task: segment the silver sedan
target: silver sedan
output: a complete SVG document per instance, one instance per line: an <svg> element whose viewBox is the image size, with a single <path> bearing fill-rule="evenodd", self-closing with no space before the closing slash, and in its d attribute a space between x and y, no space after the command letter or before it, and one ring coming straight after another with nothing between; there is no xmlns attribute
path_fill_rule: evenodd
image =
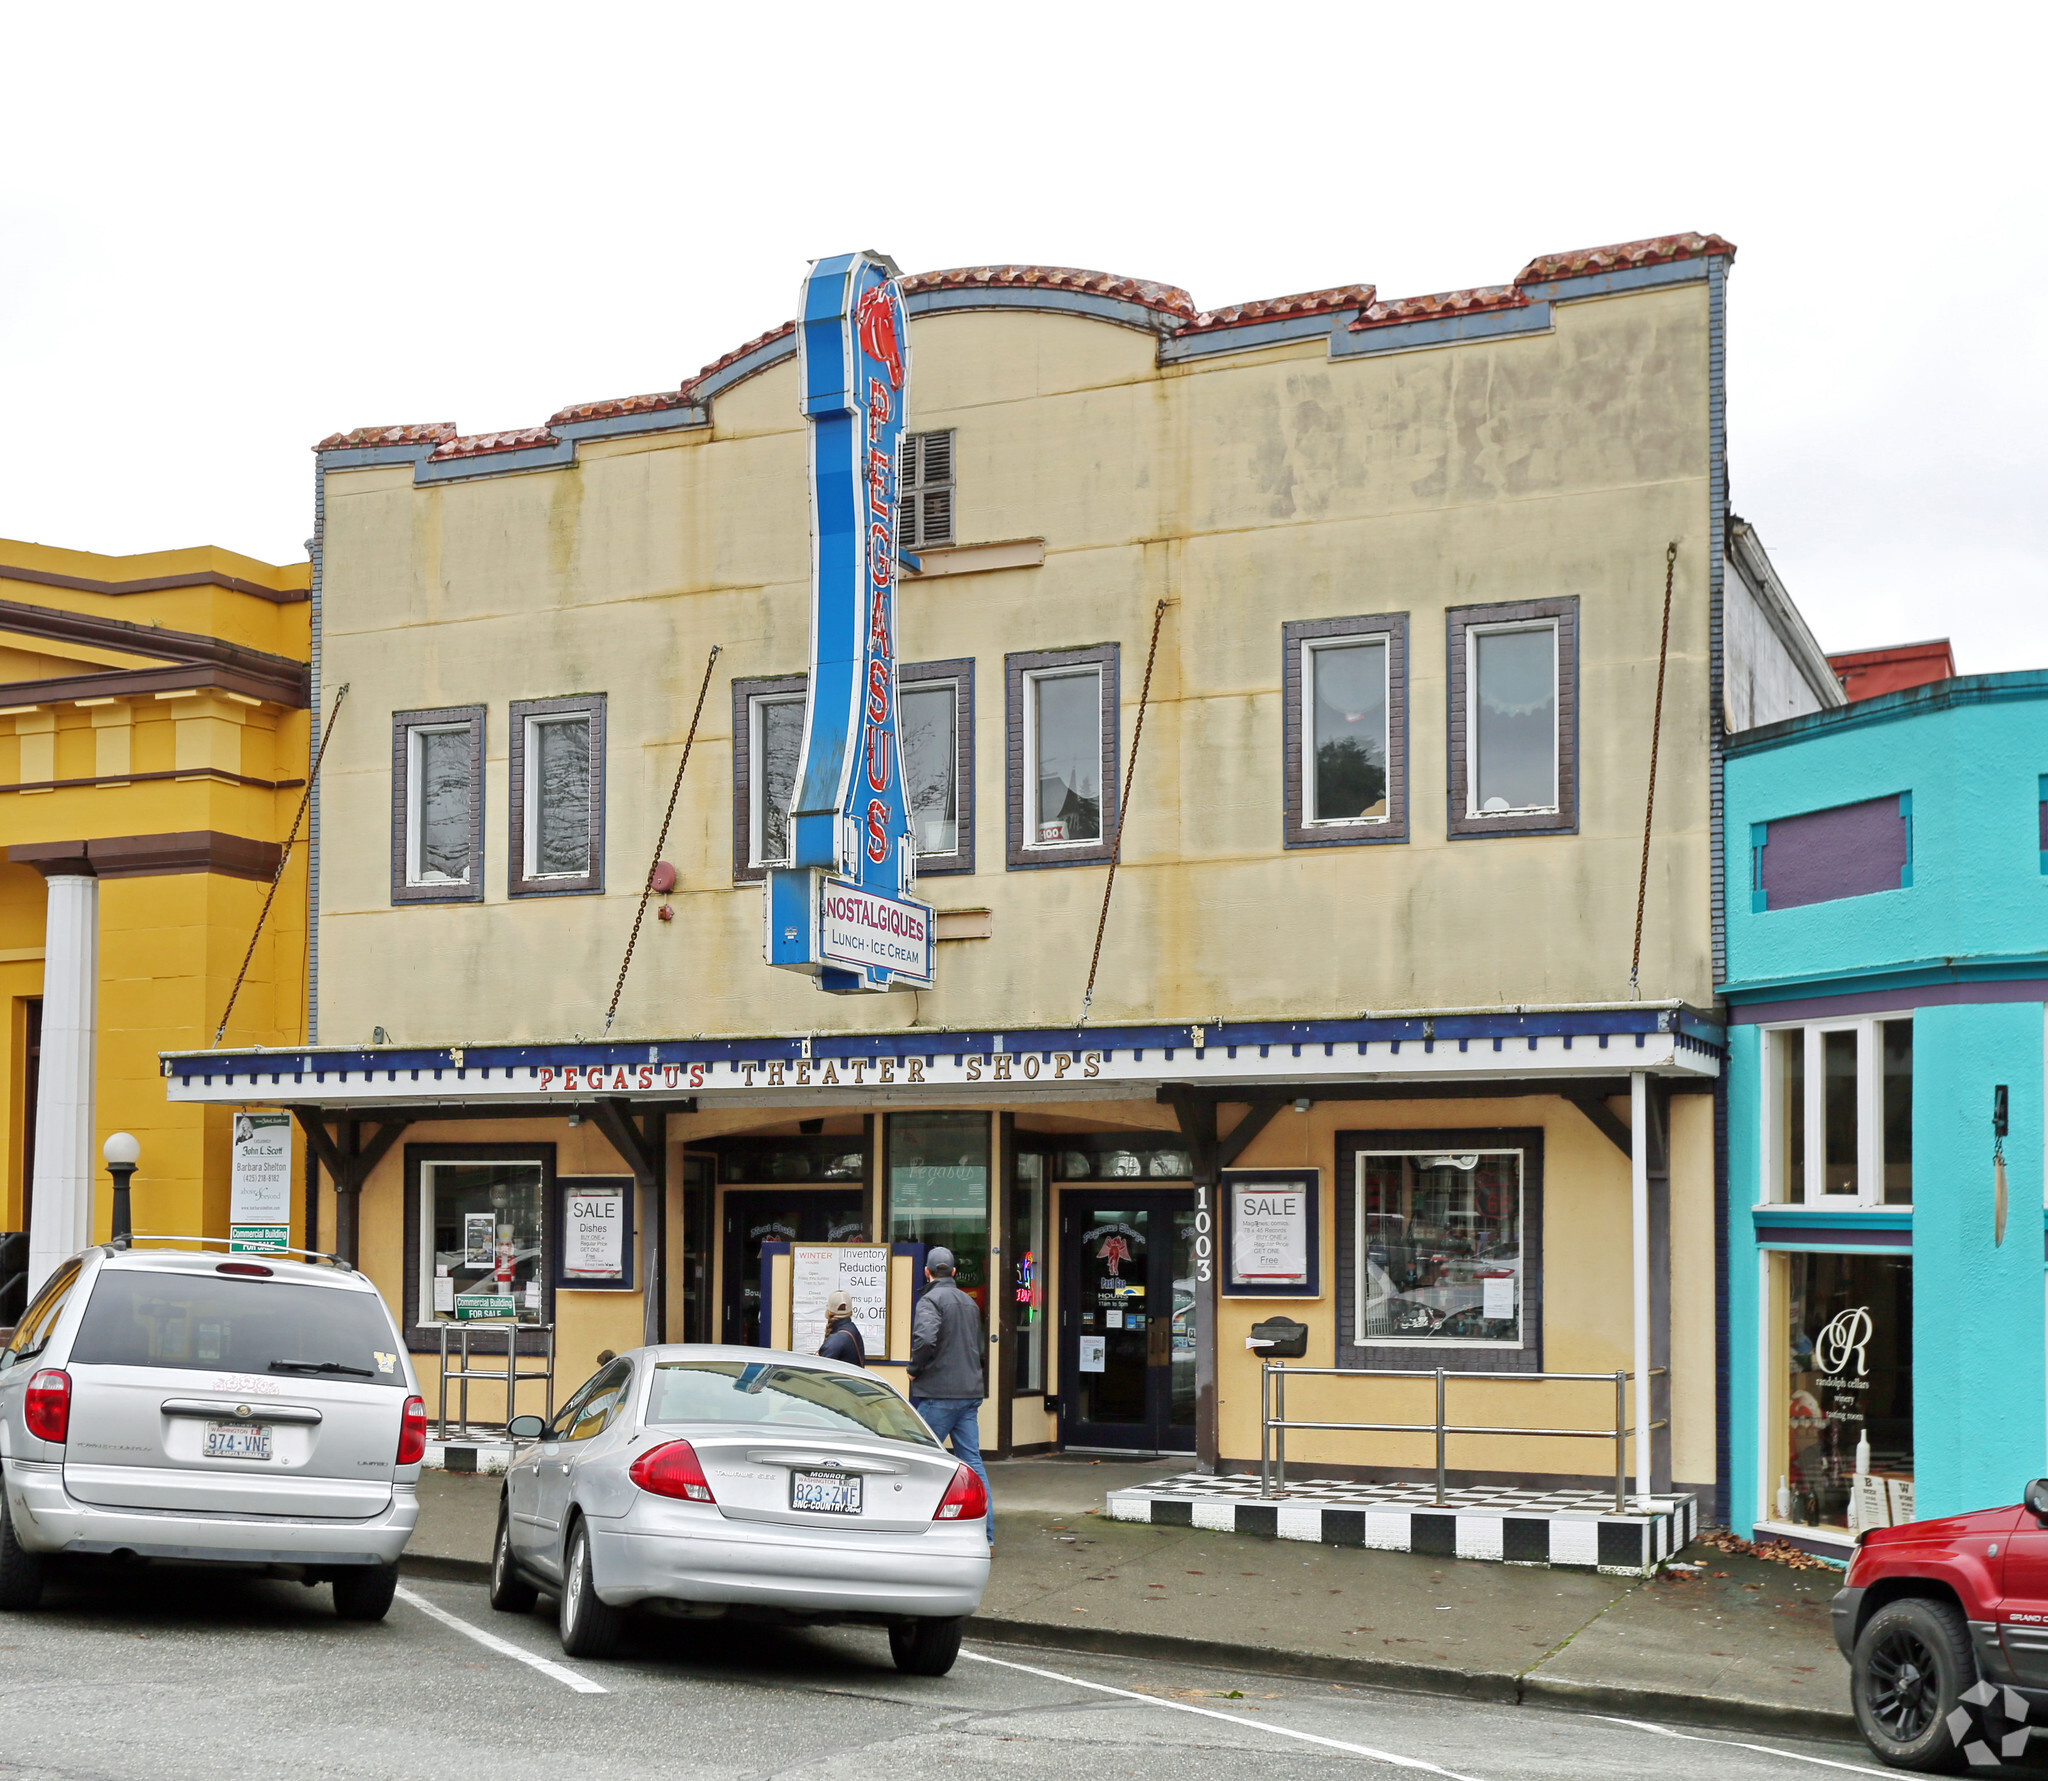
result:
<svg viewBox="0 0 2048 1781"><path fill-rule="evenodd" d="M872 1372L815 1357L744 1347L669 1344L623 1353L584 1384L551 1420L518 1416L492 1556L491 1602L502 1611L528 1612L542 1590L558 1598L562 1647L570 1656L601 1658L615 1649L630 1607L690 1618L730 1617L798 1624L884 1624L898 1668L915 1674L944 1675L957 1656L963 1619L977 1608L988 1580L987 1498L979 1477L942 1448L908 1403Z"/></svg>

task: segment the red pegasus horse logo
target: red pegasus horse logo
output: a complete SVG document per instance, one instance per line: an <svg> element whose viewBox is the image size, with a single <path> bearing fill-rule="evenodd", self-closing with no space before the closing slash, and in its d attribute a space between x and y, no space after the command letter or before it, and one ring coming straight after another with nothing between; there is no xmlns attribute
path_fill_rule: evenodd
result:
<svg viewBox="0 0 2048 1781"><path fill-rule="evenodd" d="M855 319L860 347L869 356L887 366L891 390L900 389L904 381L904 367L895 307L889 285L881 284L872 287L856 301Z"/></svg>
<svg viewBox="0 0 2048 1781"><path fill-rule="evenodd" d="M1131 1259L1132 1252L1126 1238L1120 1234L1110 1235L1098 1251L1098 1259L1105 1263L1109 1274L1113 1277L1119 1277L1122 1263Z"/></svg>

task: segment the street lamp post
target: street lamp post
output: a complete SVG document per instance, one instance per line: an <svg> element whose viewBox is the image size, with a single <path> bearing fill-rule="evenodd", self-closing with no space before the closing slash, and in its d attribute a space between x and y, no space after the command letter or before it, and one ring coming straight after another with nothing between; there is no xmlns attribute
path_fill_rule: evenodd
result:
<svg viewBox="0 0 2048 1781"><path fill-rule="evenodd" d="M107 1139L103 1148L103 1156L114 1185L110 1236L118 1243L126 1243L132 1236L130 1193L131 1179L139 1163L140 1145L136 1138L126 1132L117 1132Z"/></svg>

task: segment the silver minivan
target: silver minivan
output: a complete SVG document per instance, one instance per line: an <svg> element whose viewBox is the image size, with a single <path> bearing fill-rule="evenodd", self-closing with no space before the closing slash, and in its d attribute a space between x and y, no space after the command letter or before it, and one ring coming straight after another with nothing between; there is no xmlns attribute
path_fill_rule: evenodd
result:
<svg viewBox="0 0 2048 1781"><path fill-rule="evenodd" d="M66 1261L48 1278L0 1355L0 1609L33 1608L51 1556L80 1554L256 1567L333 1585L335 1611L346 1619L381 1619L394 1596L398 1560L417 1518L417 1482L426 1439L425 1409L407 1353L381 1297L365 1277L336 1261L102 1244Z"/></svg>

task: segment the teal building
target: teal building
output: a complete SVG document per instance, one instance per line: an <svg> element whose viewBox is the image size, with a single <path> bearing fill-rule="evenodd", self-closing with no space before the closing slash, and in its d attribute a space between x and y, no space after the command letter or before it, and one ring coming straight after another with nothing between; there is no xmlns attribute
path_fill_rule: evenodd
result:
<svg viewBox="0 0 2048 1781"><path fill-rule="evenodd" d="M1727 1106L1725 1478L1732 1526L1844 1558L1857 1528L2016 1501L2027 1480L2048 1473L2048 1202L2044 1202L2044 1018L2048 1018L2048 671L1952 679L1763 726L1729 739L1725 769L1726 945L1730 1048Z"/></svg>

